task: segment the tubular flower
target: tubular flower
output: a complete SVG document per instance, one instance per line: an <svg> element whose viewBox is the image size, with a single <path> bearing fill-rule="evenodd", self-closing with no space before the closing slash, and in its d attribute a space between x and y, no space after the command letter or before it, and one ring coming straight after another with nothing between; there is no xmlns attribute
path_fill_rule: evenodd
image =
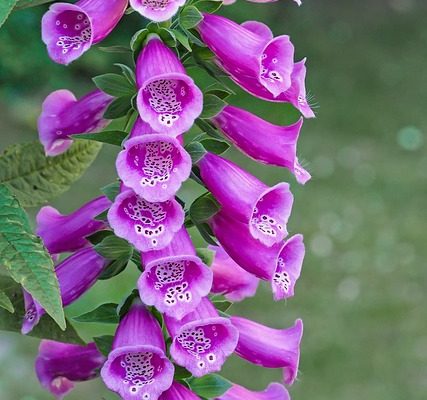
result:
<svg viewBox="0 0 427 400"><path fill-rule="evenodd" d="M177 320L166 316L165 320L168 331L173 340L170 350L172 357L178 365L183 366L195 376L199 377L213 372L220 371L227 357L231 355L235 350L238 339L238 331L227 318L219 317L217 310L211 302L205 297L193 312L186 315L182 320Z"/></svg>
<svg viewBox="0 0 427 400"><path fill-rule="evenodd" d="M293 201L293 196L287 183L279 183L273 187L269 187L259 180L230 161L211 153L206 153L198 162L202 180L221 206L224 212L236 219L246 223L252 236L268 247L283 240L287 233L286 225L291 212Z"/></svg>
<svg viewBox="0 0 427 400"><path fill-rule="evenodd" d="M137 100L137 105L140 117L152 127L157 133L166 133L175 137L190 129L195 119L200 115L203 105L203 94L187 74L182 64L174 52L164 45L158 36L153 34L148 37L147 43L138 58L136 70L137 74L137 83L139 88Z"/></svg>
<svg viewBox="0 0 427 400"><path fill-rule="evenodd" d="M74 134L96 132L108 125L110 121L103 118L104 112L114 98L99 90L92 91L78 101L73 93L67 90L58 90L50 94L43 103L42 110L38 120L38 125L39 139L44 147L46 155L51 156L56 156L66 151L71 145L73 141L70 137Z"/></svg>
<svg viewBox="0 0 427 400"><path fill-rule="evenodd" d="M55 271L58 280L62 301L64 307L74 302L87 291L96 283L98 277L108 262L103 258L90 247L88 247L78 251L66 259L56 266ZM22 334L27 334L37 325L40 319L46 312L30 294L24 291L25 313L23 324L21 330Z"/></svg>
<svg viewBox="0 0 427 400"><path fill-rule="evenodd" d="M103 0L81 0L74 4L64 3L56 3L51 5L47 13L43 16L42 23L42 40L46 44L49 55L52 60L58 63L67 65L78 58L93 45L103 40L114 28L122 17L127 7L128 0L110 0L107 2Z"/></svg>
<svg viewBox="0 0 427 400"><path fill-rule="evenodd" d="M200 400L200 398L191 391L181 384L177 382L174 381L172 385L167 391L163 392L159 399L160 400Z"/></svg>
<svg viewBox="0 0 427 400"><path fill-rule="evenodd" d="M153 305L161 312L178 319L193 311L200 302L202 297L207 296L212 286L212 271L197 257L194 247L186 230L183 226L175 235L172 242L162 250L142 253L142 259L145 269L138 281L138 287L141 299L146 305Z"/></svg>
<svg viewBox="0 0 427 400"><path fill-rule="evenodd" d="M293 296L295 283L299 276L304 255L304 247L302 243L302 235L295 235L286 242L278 243L270 247L266 247L256 240L249 234L245 225L231 218L222 212L219 212L210 219L209 223L216 237L229 256L242 268L248 272L262 279L271 281L276 300L277 299Z"/></svg>
<svg viewBox="0 0 427 400"><path fill-rule="evenodd" d="M231 259L222 247L218 246L209 246L209 249L215 252L214 260L211 266L213 273L213 283L211 292L217 294L223 294L227 300L234 302L242 301L244 298L254 296L258 287L259 279L239 266L236 262Z"/></svg>
<svg viewBox="0 0 427 400"><path fill-rule="evenodd" d="M239 385L234 384L229 390L216 400L266 400L291 400L288 392L284 386L278 383L272 383L263 391L259 392L255 392L247 389Z"/></svg>
<svg viewBox="0 0 427 400"><path fill-rule="evenodd" d="M79 382L93 379L98 376L98 371L106 359L97 349L94 343L90 343L84 346L64 343L48 340L42 340L39 349L38 355L35 362L35 368L38 379L42 386L52 394L58 400L62 400L74 387L74 382Z"/></svg>
<svg viewBox="0 0 427 400"><path fill-rule="evenodd" d="M116 162L116 166L118 174L126 186L132 188L138 195L151 202L161 202L173 198L183 182L189 178L191 171L191 157L183 148L178 139L166 134L159 134L153 133L135 136L125 142L124 148L119 154ZM146 124L142 122L138 124Z"/></svg>
<svg viewBox="0 0 427 400"><path fill-rule="evenodd" d="M101 371L101 377L108 388L120 395L123 400L157 400L161 394L171 386L173 380L174 368L172 364L165 355L165 345L161 329L157 321L141 303L134 303L117 328L113 344L113 349L108 356L108 358Z"/></svg>
<svg viewBox="0 0 427 400"><path fill-rule="evenodd" d="M153 21L158 22L162 22L167 20L173 17L177 12L179 8L185 4L185 0L130 0L130 6L134 9L144 17Z"/></svg>
<svg viewBox="0 0 427 400"><path fill-rule="evenodd" d="M163 202L149 202L135 194L132 190L126 189L117 196L108 213L108 220L111 227L116 235L127 240L139 250L144 252L157 249L157 251L167 246L171 241L176 232L180 229L184 221L184 211L175 199L170 200Z"/></svg>
<svg viewBox="0 0 427 400"><path fill-rule="evenodd" d="M257 161L270 165L282 166L290 170L295 176L298 182L302 184L306 183L311 177L309 173L299 164L296 152L297 150L297 142L303 122L302 118L294 124L287 126L279 126L272 124L245 110L232 106L226 106L213 120L214 123L231 142L246 155Z"/></svg>
<svg viewBox="0 0 427 400"><path fill-rule="evenodd" d="M62 215L54 207L46 206L41 208L36 217L37 225L36 233L42 238L44 243L50 254L56 254L75 251L86 246L89 242L84 238L105 227L105 223L94 219L99 214L108 209L111 203L105 196L101 196L90 201L77 210L68 215Z"/></svg>
<svg viewBox="0 0 427 400"><path fill-rule="evenodd" d="M315 116L307 102L304 82L306 73L305 60L294 64L294 48L288 36L284 35L274 38L272 32L265 24L255 21L249 21L240 25L224 17L210 14L204 14L204 18L198 26L199 31L206 45L213 51L220 66L229 74L231 78L245 90L256 96L266 100L280 102L291 102L307 119Z"/></svg>
<svg viewBox="0 0 427 400"><path fill-rule="evenodd" d="M273 329L250 320L241 317L231 316L232 324L239 330L239 340L236 349L236 354L242 358L254 364L269 368L282 368L284 383L290 385L295 381L297 375L300 355L300 344L303 332L303 325L302 320L298 319L295 323L293 327L285 329Z"/></svg>

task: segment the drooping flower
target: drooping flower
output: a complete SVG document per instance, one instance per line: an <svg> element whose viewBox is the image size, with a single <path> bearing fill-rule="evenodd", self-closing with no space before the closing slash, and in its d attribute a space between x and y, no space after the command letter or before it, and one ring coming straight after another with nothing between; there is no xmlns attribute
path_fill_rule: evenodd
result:
<svg viewBox="0 0 427 400"><path fill-rule="evenodd" d="M108 262L90 247L86 247L78 251L57 265L55 271L58 280L62 302L64 307L74 302L95 284L98 277ZM37 325L40 319L45 313L44 308L28 293L24 290L25 315L21 330L22 334L27 334Z"/></svg>
<svg viewBox="0 0 427 400"><path fill-rule="evenodd" d="M270 383L267 388L263 391L258 392L252 391L239 385L235 384L226 392L221 396L216 399L217 400L279 400L291 400L288 392L284 386L278 383Z"/></svg>
<svg viewBox="0 0 427 400"><path fill-rule="evenodd" d="M294 174L298 182L302 184L306 183L311 177L309 173L299 164L296 152L297 150L297 142L303 122L302 118L297 122L288 126L280 126L272 124L247 111L234 106L226 106L212 121L232 143L245 154L255 160L266 164L280 166L287 168Z"/></svg>
<svg viewBox="0 0 427 400"><path fill-rule="evenodd" d="M172 385L167 391L163 392L159 399L160 400L200 400L200 398L190 390L181 384L175 381L174 381Z"/></svg>
<svg viewBox="0 0 427 400"><path fill-rule="evenodd" d="M233 316L231 318L232 324L239 330L239 340L236 349L236 354L242 358L254 364L262 366L266 368L282 368L284 383L290 385L295 381L297 375L300 355L300 344L303 332L303 325L302 320L298 319L292 327L285 329L274 329L241 317Z"/></svg>
<svg viewBox="0 0 427 400"><path fill-rule="evenodd" d="M89 243L85 237L105 227L105 223L94 219L99 214L108 209L111 203L105 196L101 196L90 201L77 210L68 215L61 215L58 210L50 206L46 206L41 208L36 217L37 225L36 233L42 238L44 243L50 254L57 254L65 252L72 252L84 247Z"/></svg>
<svg viewBox="0 0 427 400"><path fill-rule="evenodd" d="M235 164L221 157L211 153L206 153L198 162L201 177L206 187L210 190L225 212L234 218L247 224L252 236L267 246L271 246L283 240L287 233L286 225L291 212L293 201L293 196L287 183L279 183L271 188Z"/></svg>
<svg viewBox="0 0 427 400"><path fill-rule="evenodd" d="M174 374L174 367L165 354L166 349L161 329L157 321L141 303L135 302L129 311L122 319L116 331L112 349L101 371L101 377L108 388L120 395L123 400L157 400L161 394L171 386Z"/></svg>
<svg viewBox="0 0 427 400"><path fill-rule="evenodd" d="M92 91L78 101L73 93L67 90L58 90L50 94L43 103L42 107L42 111L38 120L38 125L39 139L44 147L46 155L51 156L55 156L64 152L71 146L72 142L71 136L74 134L96 132L108 125L110 121L103 118L104 112L114 98L99 90Z"/></svg>
<svg viewBox="0 0 427 400"><path fill-rule="evenodd" d="M245 224L231 218L222 212L219 212L209 220L209 224L218 241L230 257L242 268L248 272L262 279L270 281L273 287L274 296L276 300L283 298L292 296L294 292L294 286L300 274L304 252L304 246L302 242L302 235L296 235L290 238L287 242L278 243L270 247L265 246L250 235Z"/></svg>
<svg viewBox="0 0 427 400"><path fill-rule="evenodd" d="M152 127L157 133L166 133L176 137L191 128L195 119L200 115L203 105L203 94L187 74L182 64L176 54L164 44L157 35L151 34L148 38L145 46L138 58L136 67L138 90L137 104L140 117Z"/></svg>
<svg viewBox="0 0 427 400"><path fill-rule="evenodd" d="M178 320L165 316L165 322L169 333L173 340L170 350L171 355L177 364L184 367L195 376L199 377L213 372L220 371L227 357L231 355L235 350L238 339L238 331L231 323L229 319L218 316L218 312L208 298L204 298L193 312Z"/></svg>
<svg viewBox="0 0 427 400"><path fill-rule="evenodd" d="M117 157L116 166L118 174L126 186L132 188L136 194L151 202L161 202L173 198L183 182L189 178L191 171L192 164L190 155L184 150L178 139L166 134L160 134L153 133L135 136L128 140L124 144L124 148ZM140 121L140 123L149 125Z"/></svg>
<svg viewBox="0 0 427 400"><path fill-rule="evenodd" d="M167 246L171 242L176 232L182 227L184 220L184 212L178 202L174 199L163 202L148 202L141 197L135 194L132 190L126 189L117 196L108 213L108 220L111 227L116 235L127 240L139 250L145 252L152 250L159 250Z"/></svg>
<svg viewBox="0 0 427 400"><path fill-rule="evenodd" d="M185 0L130 0L130 6L146 18L156 22L162 22L167 20L173 17L177 12L179 8L185 4Z"/></svg>
<svg viewBox="0 0 427 400"><path fill-rule="evenodd" d="M259 279L239 266L235 261L233 261L221 246L211 246L210 244L209 249L215 252L214 258L211 267L213 274L213 283L211 292L217 294L223 294L227 300L234 302L242 301L244 298L254 296L258 287Z"/></svg>
<svg viewBox="0 0 427 400"><path fill-rule="evenodd" d="M145 269L138 281L138 286L141 299L146 305L153 305L161 312L175 318L180 319L185 315L194 310L204 296L208 295L212 285L212 271L197 257L193 244L186 230L183 226L175 235L171 243L161 250L142 253L142 259Z"/></svg>
<svg viewBox="0 0 427 400"><path fill-rule="evenodd" d="M48 340L42 340L39 347L39 351L35 363L35 369L38 379L42 386L52 394L58 400L62 400L74 387L74 383L93 379L98 376L98 372L106 358L99 352L94 343L89 343L86 345L80 345L64 343Z"/></svg>
<svg viewBox="0 0 427 400"><path fill-rule="evenodd" d="M110 0L107 2L103 0L81 0L74 4L64 3L56 3L52 5L43 17L42 22L42 40L46 44L49 55L52 60L58 63L67 65L78 58L93 45L103 40L114 28L122 17L127 7L128 0Z"/></svg>
<svg viewBox="0 0 427 400"><path fill-rule="evenodd" d="M306 100L305 83L305 59L298 63L294 64L294 48L288 36L284 35L274 38L270 28L262 23L255 21L249 21L241 25L221 16L210 14L204 14L204 17L198 28L204 42L214 52L216 60L237 84L250 93L265 100L281 102L291 102L307 118L315 116Z"/></svg>

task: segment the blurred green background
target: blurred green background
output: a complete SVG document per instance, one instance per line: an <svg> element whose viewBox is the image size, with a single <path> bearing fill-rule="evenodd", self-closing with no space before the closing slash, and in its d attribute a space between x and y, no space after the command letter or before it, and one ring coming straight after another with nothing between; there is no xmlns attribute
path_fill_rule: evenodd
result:
<svg viewBox="0 0 427 400"><path fill-rule="evenodd" d="M300 9L290 0L259 5L239 0L235 5L222 9L223 13L238 21L257 19L269 24L276 34L290 34L297 50L297 58L308 57L307 87L319 105L318 118L305 122L299 144L299 155L314 177L305 187L298 186L286 170L256 165L234 151L227 154L268 183L284 180L291 182L296 199L289 230L304 233L308 252L295 297L284 303L274 303L267 285L261 287L257 296L233 307L231 311L275 327L289 327L297 317L302 317L305 324L299 380L291 389L292 398L303 400L398 400L402 399L423 400L427 399L427 321L425 307L427 298L426 247L427 153L426 148L427 106L427 5L425 0L306 0ZM40 19L46 7L16 13L0 31L0 150L13 143L37 139L36 121L43 98L52 90L69 88L81 95L91 88L90 76L113 71L112 62L124 61L121 55L104 53L95 48L68 68L51 63L39 38ZM6 400L42 400L52 398L39 387L32 368L38 344L36 339L1 332L0 337L0 398ZM105 145L102 153L90 170L69 192L52 203L63 212L69 212L99 193L99 188L115 179L114 162L117 149ZM94 289L66 311L71 316L93 308L105 300L118 301L133 287L138 272L130 268L111 281L97 283ZM252 389L262 389L269 381L280 380L280 371L261 369L233 357L223 370L225 376ZM258 101L244 94L230 102L243 106L273 122L288 123L296 120L297 114L287 106ZM68 399L108 400L118 398L106 390L99 380L78 385ZM102 45L125 44L143 22L136 14L126 18ZM107 326L79 326L85 338L111 332ZM193 199L197 187L189 182L181 194L186 199Z"/></svg>

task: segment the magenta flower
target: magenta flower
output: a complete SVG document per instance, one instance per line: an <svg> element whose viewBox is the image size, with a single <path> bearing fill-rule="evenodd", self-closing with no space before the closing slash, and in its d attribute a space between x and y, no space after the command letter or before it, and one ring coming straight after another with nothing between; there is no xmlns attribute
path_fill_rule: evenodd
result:
<svg viewBox="0 0 427 400"><path fill-rule="evenodd" d="M247 297L251 297L255 295L258 287L259 279L239 266L236 262L231 259L222 247L218 246L209 246L209 249L215 252L214 259L211 268L213 272L213 283L211 292L217 294L223 294L228 301L235 302L241 301Z"/></svg>
<svg viewBox="0 0 427 400"><path fill-rule="evenodd" d="M108 262L90 247L88 247L78 251L66 259L56 266L55 271L58 280L62 301L64 307L72 303L89 290L96 282L98 277ZM45 310L38 303L30 294L24 291L25 313L24 319L21 330L22 334L27 334L37 325L41 317L45 314Z"/></svg>
<svg viewBox="0 0 427 400"><path fill-rule="evenodd" d="M150 35L144 48L138 58L136 70L137 74L137 82L139 89L137 100L138 110L142 119L149 124L157 133L166 133L176 137L190 129L194 121L201 113L203 106L203 94L187 74L182 64L176 54L164 44L157 35Z"/></svg>
<svg viewBox="0 0 427 400"><path fill-rule="evenodd" d="M161 312L175 318L179 319L195 309L203 297L208 295L212 285L212 271L197 257L194 247L186 230L183 226L175 235L172 242L162 250L147 252L142 253L142 259L145 269L138 281L138 287L141 299L146 305L153 305Z"/></svg>
<svg viewBox="0 0 427 400"><path fill-rule="evenodd" d="M263 24L251 22L249 27L242 26L224 17L211 14L204 14L204 18L198 26L199 31L204 42L215 54L219 63L233 78L239 75L248 76L268 91L275 98L288 89L291 85L291 75L294 65L294 47L290 41L289 36L284 35L274 38L270 30ZM253 32L251 28L256 24L257 27L263 26L262 31Z"/></svg>
<svg viewBox="0 0 427 400"><path fill-rule="evenodd" d="M287 233L286 225L291 212L293 201L293 196L287 183L279 183L273 187L269 187L247 172L232 162L211 153L206 153L198 163L202 180L222 207L223 211L236 219L246 223L252 236L267 246L271 246L283 240Z"/></svg>
<svg viewBox="0 0 427 400"><path fill-rule="evenodd" d="M292 296L294 292L294 287L300 273L302 260L304 256L304 247L302 243L302 235L298 235L294 236L286 242L278 243L270 247L267 247L252 237L248 231L246 225L229 217L226 213L219 212L210 219L209 223L217 239L229 256L242 268L248 272L262 279L271 281L276 300ZM276 280L274 281L275 274L277 274Z"/></svg>
<svg viewBox="0 0 427 400"><path fill-rule="evenodd" d="M181 384L175 381L174 381L172 385L167 391L163 392L159 399L160 400L200 400L200 398L191 391Z"/></svg>
<svg viewBox="0 0 427 400"><path fill-rule="evenodd" d="M303 325L302 320L298 319L295 323L293 327L285 329L273 329L250 320L241 317L231 316L232 324L239 330L239 340L236 349L236 354L242 358L254 364L269 368L282 368L284 383L290 385L295 381L297 375L300 355L300 344L303 332Z"/></svg>
<svg viewBox="0 0 427 400"><path fill-rule="evenodd" d="M305 254L305 247L303 241L303 237L301 234L297 234L288 239L280 251L276 266L276 270L272 279L271 283L274 299L276 301L294 296L294 287L300 275Z"/></svg>
<svg viewBox="0 0 427 400"><path fill-rule="evenodd" d="M98 215L109 208L111 202L105 196L101 196L90 201L77 210L68 215L62 215L54 208L50 206L46 206L41 208L36 217L37 225L36 233L42 238L44 243L50 254L57 254L65 252L72 252L84 247L89 243L85 237L90 235L105 227L105 223L94 219ZM60 226L60 232L57 231Z"/></svg>
<svg viewBox="0 0 427 400"><path fill-rule="evenodd" d="M177 12L179 8L185 4L185 0L130 0L131 7L141 14L144 17L153 21L158 22L162 22L167 20L173 17Z"/></svg>
<svg viewBox="0 0 427 400"><path fill-rule="evenodd" d="M235 384L224 394L215 400L218 400L279 400L291 400L288 392L284 386L278 383L271 383L264 391L258 392L252 391L245 388L239 385Z"/></svg>
<svg viewBox="0 0 427 400"><path fill-rule="evenodd" d="M59 342L48 340L42 340L39 347L39 352L35 362L35 368L38 379L43 387L51 393L58 400L62 400L74 387L74 382L79 382L93 379L98 376L98 371L106 359L97 349L94 343L90 343L84 346Z"/></svg>
<svg viewBox="0 0 427 400"><path fill-rule="evenodd" d="M69 90L58 90L50 94L43 103L42 110L38 120L38 125L39 139L44 147L46 155L51 156L56 156L66 151L71 145L73 141L70 137L74 134L96 132L102 129L110 123L110 120L105 120L103 116L106 109L114 98L97 89L78 100Z"/></svg>
<svg viewBox="0 0 427 400"><path fill-rule="evenodd" d="M171 355L177 364L184 367L195 376L199 377L213 372L220 371L227 357L233 353L236 347L238 339L238 331L231 323L229 319L218 316L218 312L212 303L205 297L193 312L186 315L183 319L177 320L165 315L165 322L169 333L173 340L170 350Z"/></svg>
<svg viewBox="0 0 427 400"><path fill-rule="evenodd" d="M128 0L109 0L106 2L103 0L81 0L74 4L64 3L56 3L51 5L47 13L43 16L42 23L42 40L46 44L49 55L52 60L58 63L67 65L78 58L93 45L103 40L114 28L122 17L127 7Z"/></svg>
<svg viewBox="0 0 427 400"><path fill-rule="evenodd" d="M177 139L166 134L156 134L154 133L133 137L125 142L124 148L119 154L116 162L116 166L118 174L126 186L132 188L136 194L151 202L161 202L173 198L183 182L189 178L192 166L191 158L181 145Z"/></svg>
<svg viewBox="0 0 427 400"><path fill-rule="evenodd" d="M127 240L139 250L145 252L152 250L160 250L167 246L171 241L176 233L181 227L184 221L184 212L178 202L174 199L163 202L149 202L138 196L131 190L127 189L118 195L109 210L108 215L108 220L111 227L116 235Z"/></svg>
<svg viewBox="0 0 427 400"><path fill-rule="evenodd" d="M141 303L134 303L129 311L121 321L116 332L113 344L113 349L108 356L108 358L101 371L101 377L108 388L120 395L123 400L157 400L161 394L171 386L174 374L174 367L164 354L166 350L161 328L156 320Z"/></svg>
<svg viewBox="0 0 427 400"><path fill-rule="evenodd" d="M302 184L306 183L311 177L309 173L299 164L296 152L297 150L297 142L303 122L302 118L294 124L287 126L280 126L274 125L245 110L232 106L227 106L212 120L215 124L230 141L245 154L257 161L270 165L282 166L290 170L295 176L298 182Z"/></svg>

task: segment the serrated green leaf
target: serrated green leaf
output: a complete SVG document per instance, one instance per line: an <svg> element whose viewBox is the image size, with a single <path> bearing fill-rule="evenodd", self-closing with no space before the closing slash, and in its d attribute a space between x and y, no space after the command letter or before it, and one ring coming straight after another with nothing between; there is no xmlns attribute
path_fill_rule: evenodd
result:
<svg viewBox="0 0 427 400"><path fill-rule="evenodd" d="M31 7L38 6L44 4L53 2L55 0L18 0L16 3L15 10L17 10Z"/></svg>
<svg viewBox="0 0 427 400"><path fill-rule="evenodd" d="M206 265L211 266L213 262L215 256L215 252L207 248L197 248L196 251L198 256Z"/></svg>
<svg viewBox="0 0 427 400"><path fill-rule="evenodd" d="M126 240L113 235L109 235L102 242L98 244L94 247L95 251L105 258L113 260L125 258L129 260L132 255L133 250L129 243Z"/></svg>
<svg viewBox="0 0 427 400"><path fill-rule="evenodd" d="M43 245L40 238L32 234L29 225L28 217L8 188L0 183L0 265L4 266L11 278L24 287L52 317L62 329L65 329L65 320L58 282L54 270L53 262Z"/></svg>
<svg viewBox="0 0 427 400"><path fill-rule="evenodd" d="M221 154L225 152L230 148L230 144L225 141L212 138L207 138L200 141L200 142L205 149L210 152L216 154Z"/></svg>
<svg viewBox="0 0 427 400"><path fill-rule="evenodd" d="M8 296L4 292L0 290L0 307L6 310L11 313L14 313L14 307L11 301Z"/></svg>
<svg viewBox="0 0 427 400"><path fill-rule="evenodd" d="M71 185L80 178L96 157L102 146L100 143L89 141L76 141L68 151L56 157L45 157L42 145L38 142L26 143L13 146L0 155L0 182L8 186L13 192L23 207L36 207L44 204L68 190Z"/></svg>
<svg viewBox="0 0 427 400"><path fill-rule="evenodd" d="M130 96L125 96L116 98L108 107L104 114L104 118L109 119L117 119L126 116L132 108L132 101L134 97L133 95L128 95Z"/></svg>
<svg viewBox="0 0 427 400"><path fill-rule="evenodd" d="M126 256L125 258L112 261L111 263L106 266L101 274L98 278L98 280L107 280L112 278L118 275L123 272L126 268L129 262L129 260Z"/></svg>
<svg viewBox="0 0 427 400"><path fill-rule="evenodd" d="M93 337L93 339L98 349L101 353L102 354L107 357L108 355L111 351L114 338L114 336L110 335L103 335L101 336Z"/></svg>
<svg viewBox="0 0 427 400"><path fill-rule="evenodd" d="M12 279L10 277L0 276L0 290L6 294L10 300L15 310L14 315L5 310L0 308L0 330L18 333L20 333L25 313L22 287ZM33 337L49 339L67 343L84 344L84 342L71 324L67 321L67 327L65 331L61 330L55 322L48 315L44 315L39 322L28 335Z"/></svg>
<svg viewBox="0 0 427 400"><path fill-rule="evenodd" d="M0 27L2 26L7 19L10 14L15 6L17 0L2 0L0 3Z"/></svg>
<svg viewBox="0 0 427 400"><path fill-rule="evenodd" d="M225 392L231 388L232 386L231 382L221 376L217 374L209 374L211 375L206 375L200 378L194 378L194 377L187 379L187 383L189 384L192 391L198 395L205 398L214 398L222 396Z"/></svg>
<svg viewBox="0 0 427 400"><path fill-rule="evenodd" d="M99 89L108 94L112 96L117 97L132 96L136 92L136 88L122 75L111 73L100 75L93 78L92 79L95 84Z"/></svg>
<svg viewBox="0 0 427 400"><path fill-rule="evenodd" d="M110 201L114 202L115 198L116 198L120 191L120 183L119 181L115 181L101 188L100 190Z"/></svg>
<svg viewBox="0 0 427 400"><path fill-rule="evenodd" d="M227 104L225 101L213 94L204 94L203 106L203 110L200 116L201 119L209 119L214 117L220 113Z"/></svg>
<svg viewBox="0 0 427 400"><path fill-rule="evenodd" d="M209 220L213 216L218 213L221 207L215 199L210 193L205 193L199 197L194 201L190 207L189 214L191 218L196 225L203 223Z"/></svg>
<svg viewBox="0 0 427 400"><path fill-rule="evenodd" d="M119 318L117 312L118 304L114 303L107 303L99 306L95 309L76 317L72 317L74 321L81 322L111 323L114 324L119 322Z"/></svg>
<svg viewBox="0 0 427 400"><path fill-rule="evenodd" d="M185 146L185 150L187 151L191 158L194 164L198 162L207 152L206 150L200 142L192 142Z"/></svg>
<svg viewBox="0 0 427 400"><path fill-rule="evenodd" d="M186 6L181 12L179 16L179 22L182 27L186 29L190 29L195 27L202 21L203 17L196 7L192 6Z"/></svg>
<svg viewBox="0 0 427 400"><path fill-rule="evenodd" d="M121 146L123 141L125 140L129 133L122 131L102 131L104 132L92 133L88 133L76 134L72 136L75 138L85 140L90 140L103 143L119 146Z"/></svg>

